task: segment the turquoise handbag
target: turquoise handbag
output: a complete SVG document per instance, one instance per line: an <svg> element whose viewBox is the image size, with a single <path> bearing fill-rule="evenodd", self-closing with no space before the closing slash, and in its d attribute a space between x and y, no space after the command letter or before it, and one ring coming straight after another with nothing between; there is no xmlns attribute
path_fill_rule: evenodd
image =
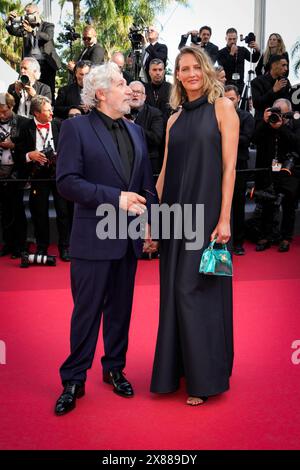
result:
<svg viewBox="0 0 300 470"><path fill-rule="evenodd" d="M227 248L226 244L223 244L221 249L215 249L214 247L216 239L212 241L207 249L205 249L202 255L199 270L199 272L208 275L228 276L232 276L233 273L231 256Z"/></svg>

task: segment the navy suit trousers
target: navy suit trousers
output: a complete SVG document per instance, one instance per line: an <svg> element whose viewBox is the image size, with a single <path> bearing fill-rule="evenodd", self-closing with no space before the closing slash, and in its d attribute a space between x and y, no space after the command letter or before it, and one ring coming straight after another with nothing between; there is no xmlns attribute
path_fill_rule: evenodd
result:
<svg viewBox="0 0 300 470"><path fill-rule="evenodd" d="M91 368L96 348L99 332L102 313L103 313L103 327L104 349L105 353L101 360L103 369L106 372L115 369L124 369L126 362L126 354L128 346L128 336L132 305L137 260L134 254L131 241L129 241L126 255L118 260L94 260L72 259L71 266L71 284L74 303L71 325L71 352L69 356L60 368L60 373L63 384L68 381L76 383L85 382L87 369Z"/></svg>

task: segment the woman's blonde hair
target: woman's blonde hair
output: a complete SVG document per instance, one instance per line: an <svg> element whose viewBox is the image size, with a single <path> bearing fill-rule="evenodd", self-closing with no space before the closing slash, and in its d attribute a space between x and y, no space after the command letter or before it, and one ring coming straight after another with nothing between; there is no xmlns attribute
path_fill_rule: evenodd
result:
<svg viewBox="0 0 300 470"><path fill-rule="evenodd" d="M263 60L263 64L266 65L269 61L271 55L271 51L269 45L269 41L272 35L276 37L278 41L278 45L277 50L275 53L277 55L281 55L286 52L286 48L282 38L280 34L276 33L271 33L268 39L268 43L264 54Z"/></svg>
<svg viewBox="0 0 300 470"><path fill-rule="evenodd" d="M187 54L192 54L200 66L203 74L203 95L207 95L209 103L213 104L218 97L223 96L224 92L224 89L222 85L217 79L216 72L207 54L197 47L189 46L181 49L180 53L176 57L174 73L174 79L170 97L170 104L173 109L177 109L181 105L188 100L186 92L182 84L178 79L177 76L180 66L180 61L183 56Z"/></svg>

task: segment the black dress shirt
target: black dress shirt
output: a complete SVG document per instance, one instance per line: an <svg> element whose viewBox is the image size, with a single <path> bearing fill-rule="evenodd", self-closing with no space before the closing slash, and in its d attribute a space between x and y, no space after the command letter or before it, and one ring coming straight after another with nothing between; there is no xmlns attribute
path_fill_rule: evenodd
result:
<svg viewBox="0 0 300 470"><path fill-rule="evenodd" d="M122 120L122 119L113 120L112 118L95 108L95 111L99 117L103 122L110 133L116 145L120 155L121 161L126 177L128 184L130 179L132 168L134 161L134 148L129 134Z"/></svg>

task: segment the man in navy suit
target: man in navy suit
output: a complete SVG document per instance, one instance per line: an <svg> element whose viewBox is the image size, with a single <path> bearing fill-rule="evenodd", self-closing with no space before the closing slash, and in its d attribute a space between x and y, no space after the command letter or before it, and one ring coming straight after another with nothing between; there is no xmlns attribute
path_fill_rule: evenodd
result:
<svg viewBox="0 0 300 470"><path fill-rule="evenodd" d="M134 214L131 219L149 209L151 203L158 203L142 129L138 126L123 119L124 115L130 112L130 101L132 93L116 64L108 63L96 67L85 77L82 97L83 103L92 108L90 114L65 121L62 125L58 149L57 180L58 189L65 198L75 202L70 248L71 262L71 283L74 305L71 326L71 351L69 356L60 368L60 373L64 389L55 406L55 415L63 415L75 407L76 399L84 395L87 369L91 367L96 347L102 311L103 319L104 355L101 360L103 369L103 381L113 385L113 391L124 398L134 396L133 388L122 372L125 365L137 259L141 253L143 244L141 239L135 240L125 237L110 237L100 240L97 228L101 207L109 205L115 210L118 218L120 212Z"/></svg>

